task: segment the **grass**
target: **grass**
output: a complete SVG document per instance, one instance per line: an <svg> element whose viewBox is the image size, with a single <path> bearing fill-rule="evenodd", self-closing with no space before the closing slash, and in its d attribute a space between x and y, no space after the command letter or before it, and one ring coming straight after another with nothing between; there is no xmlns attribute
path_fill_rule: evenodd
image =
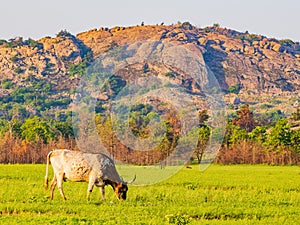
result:
<svg viewBox="0 0 300 225"><path fill-rule="evenodd" d="M63 203L56 188L53 202L49 200L49 191L44 191L43 186L45 171L45 165L0 165L0 224L231 224L299 224L300 216L300 168L295 166L239 165L224 166L218 165L213 165L201 173L196 165L190 169L184 168L174 176L157 184L146 186L129 186L128 201L118 201L110 187L106 187L106 194L107 200L103 203L99 190L95 189L91 196L91 202L85 200L87 183L81 183L65 182L64 187L67 200Z"/></svg>

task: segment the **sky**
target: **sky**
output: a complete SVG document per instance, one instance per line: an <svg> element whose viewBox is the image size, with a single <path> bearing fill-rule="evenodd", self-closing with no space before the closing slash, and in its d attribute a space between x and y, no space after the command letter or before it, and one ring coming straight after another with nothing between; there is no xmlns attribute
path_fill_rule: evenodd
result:
<svg viewBox="0 0 300 225"><path fill-rule="evenodd" d="M54 36L61 30L65 29L73 34L75 34L92 29L102 27L126 26L139 25L142 21L146 24L159 24L162 22L169 24L188 21L192 24L198 27L204 27L218 23L221 27L225 27L244 32L245 31L270 37L281 39L291 39L295 41L300 41L300 31L299 27L300 17L300 1L296 0L253 0L249 1L241 0L152 0L145 1L141 0L66 0L53 0L49 1L41 0L0 0L1 13L0 14L0 39L8 39L20 36L28 38L38 39L47 36Z"/></svg>

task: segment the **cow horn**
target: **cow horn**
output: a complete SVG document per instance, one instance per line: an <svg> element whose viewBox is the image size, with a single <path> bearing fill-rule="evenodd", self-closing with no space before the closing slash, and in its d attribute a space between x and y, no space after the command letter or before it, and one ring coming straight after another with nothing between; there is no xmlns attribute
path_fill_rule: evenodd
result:
<svg viewBox="0 0 300 225"><path fill-rule="evenodd" d="M134 182L136 178L136 175L134 175L133 179L129 181L126 182L126 184L130 184Z"/></svg>

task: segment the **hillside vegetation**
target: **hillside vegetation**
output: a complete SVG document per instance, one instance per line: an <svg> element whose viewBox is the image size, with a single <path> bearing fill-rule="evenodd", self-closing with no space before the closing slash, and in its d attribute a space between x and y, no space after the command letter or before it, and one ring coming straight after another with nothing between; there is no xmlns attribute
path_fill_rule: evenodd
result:
<svg viewBox="0 0 300 225"><path fill-rule="evenodd" d="M20 37L8 40L0 40L0 161L5 163L28 162L43 162L47 151L56 147L76 148L72 126L72 101L75 97L76 87L87 68L99 57L110 51L118 51L119 47L141 41L158 41L182 46L194 52L215 75L225 95L224 99L228 107L228 127L218 162L251 163L298 164L300 136L298 131L300 78L300 44L291 40L278 40L259 35L222 28L217 24L204 28L198 28L187 22L173 25L145 25L129 27L99 28L74 35L65 30L60 31L55 37L47 37L37 40L24 40ZM147 158L143 155L130 156L131 149L119 142L113 133L111 122L107 116L111 100L133 79L143 76L161 76L169 82L169 87L175 84L181 85L190 95L199 111L199 143L194 156L200 161L210 134L209 119L211 115L203 101L201 88L183 72L163 65L149 63L129 67L111 76L101 95L95 96L97 102L95 107L97 128L104 144L110 151L128 155L127 161L139 164L150 164L158 161L170 153L176 146L181 125L176 112L156 99L136 105L132 110L129 119L130 128L136 137L145 138L149 137L149 121L159 116L163 119L161 124L168 129L161 143Z"/></svg>

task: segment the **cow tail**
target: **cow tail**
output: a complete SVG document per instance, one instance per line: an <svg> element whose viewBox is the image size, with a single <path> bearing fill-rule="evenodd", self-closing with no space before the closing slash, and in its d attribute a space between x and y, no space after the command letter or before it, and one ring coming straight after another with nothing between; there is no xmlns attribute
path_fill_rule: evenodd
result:
<svg viewBox="0 0 300 225"><path fill-rule="evenodd" d="M48 169L50 161L50 157L53 151L50 151L47 156L46 170L45 181L44 187L46 191L48 188Z"/></svg>

